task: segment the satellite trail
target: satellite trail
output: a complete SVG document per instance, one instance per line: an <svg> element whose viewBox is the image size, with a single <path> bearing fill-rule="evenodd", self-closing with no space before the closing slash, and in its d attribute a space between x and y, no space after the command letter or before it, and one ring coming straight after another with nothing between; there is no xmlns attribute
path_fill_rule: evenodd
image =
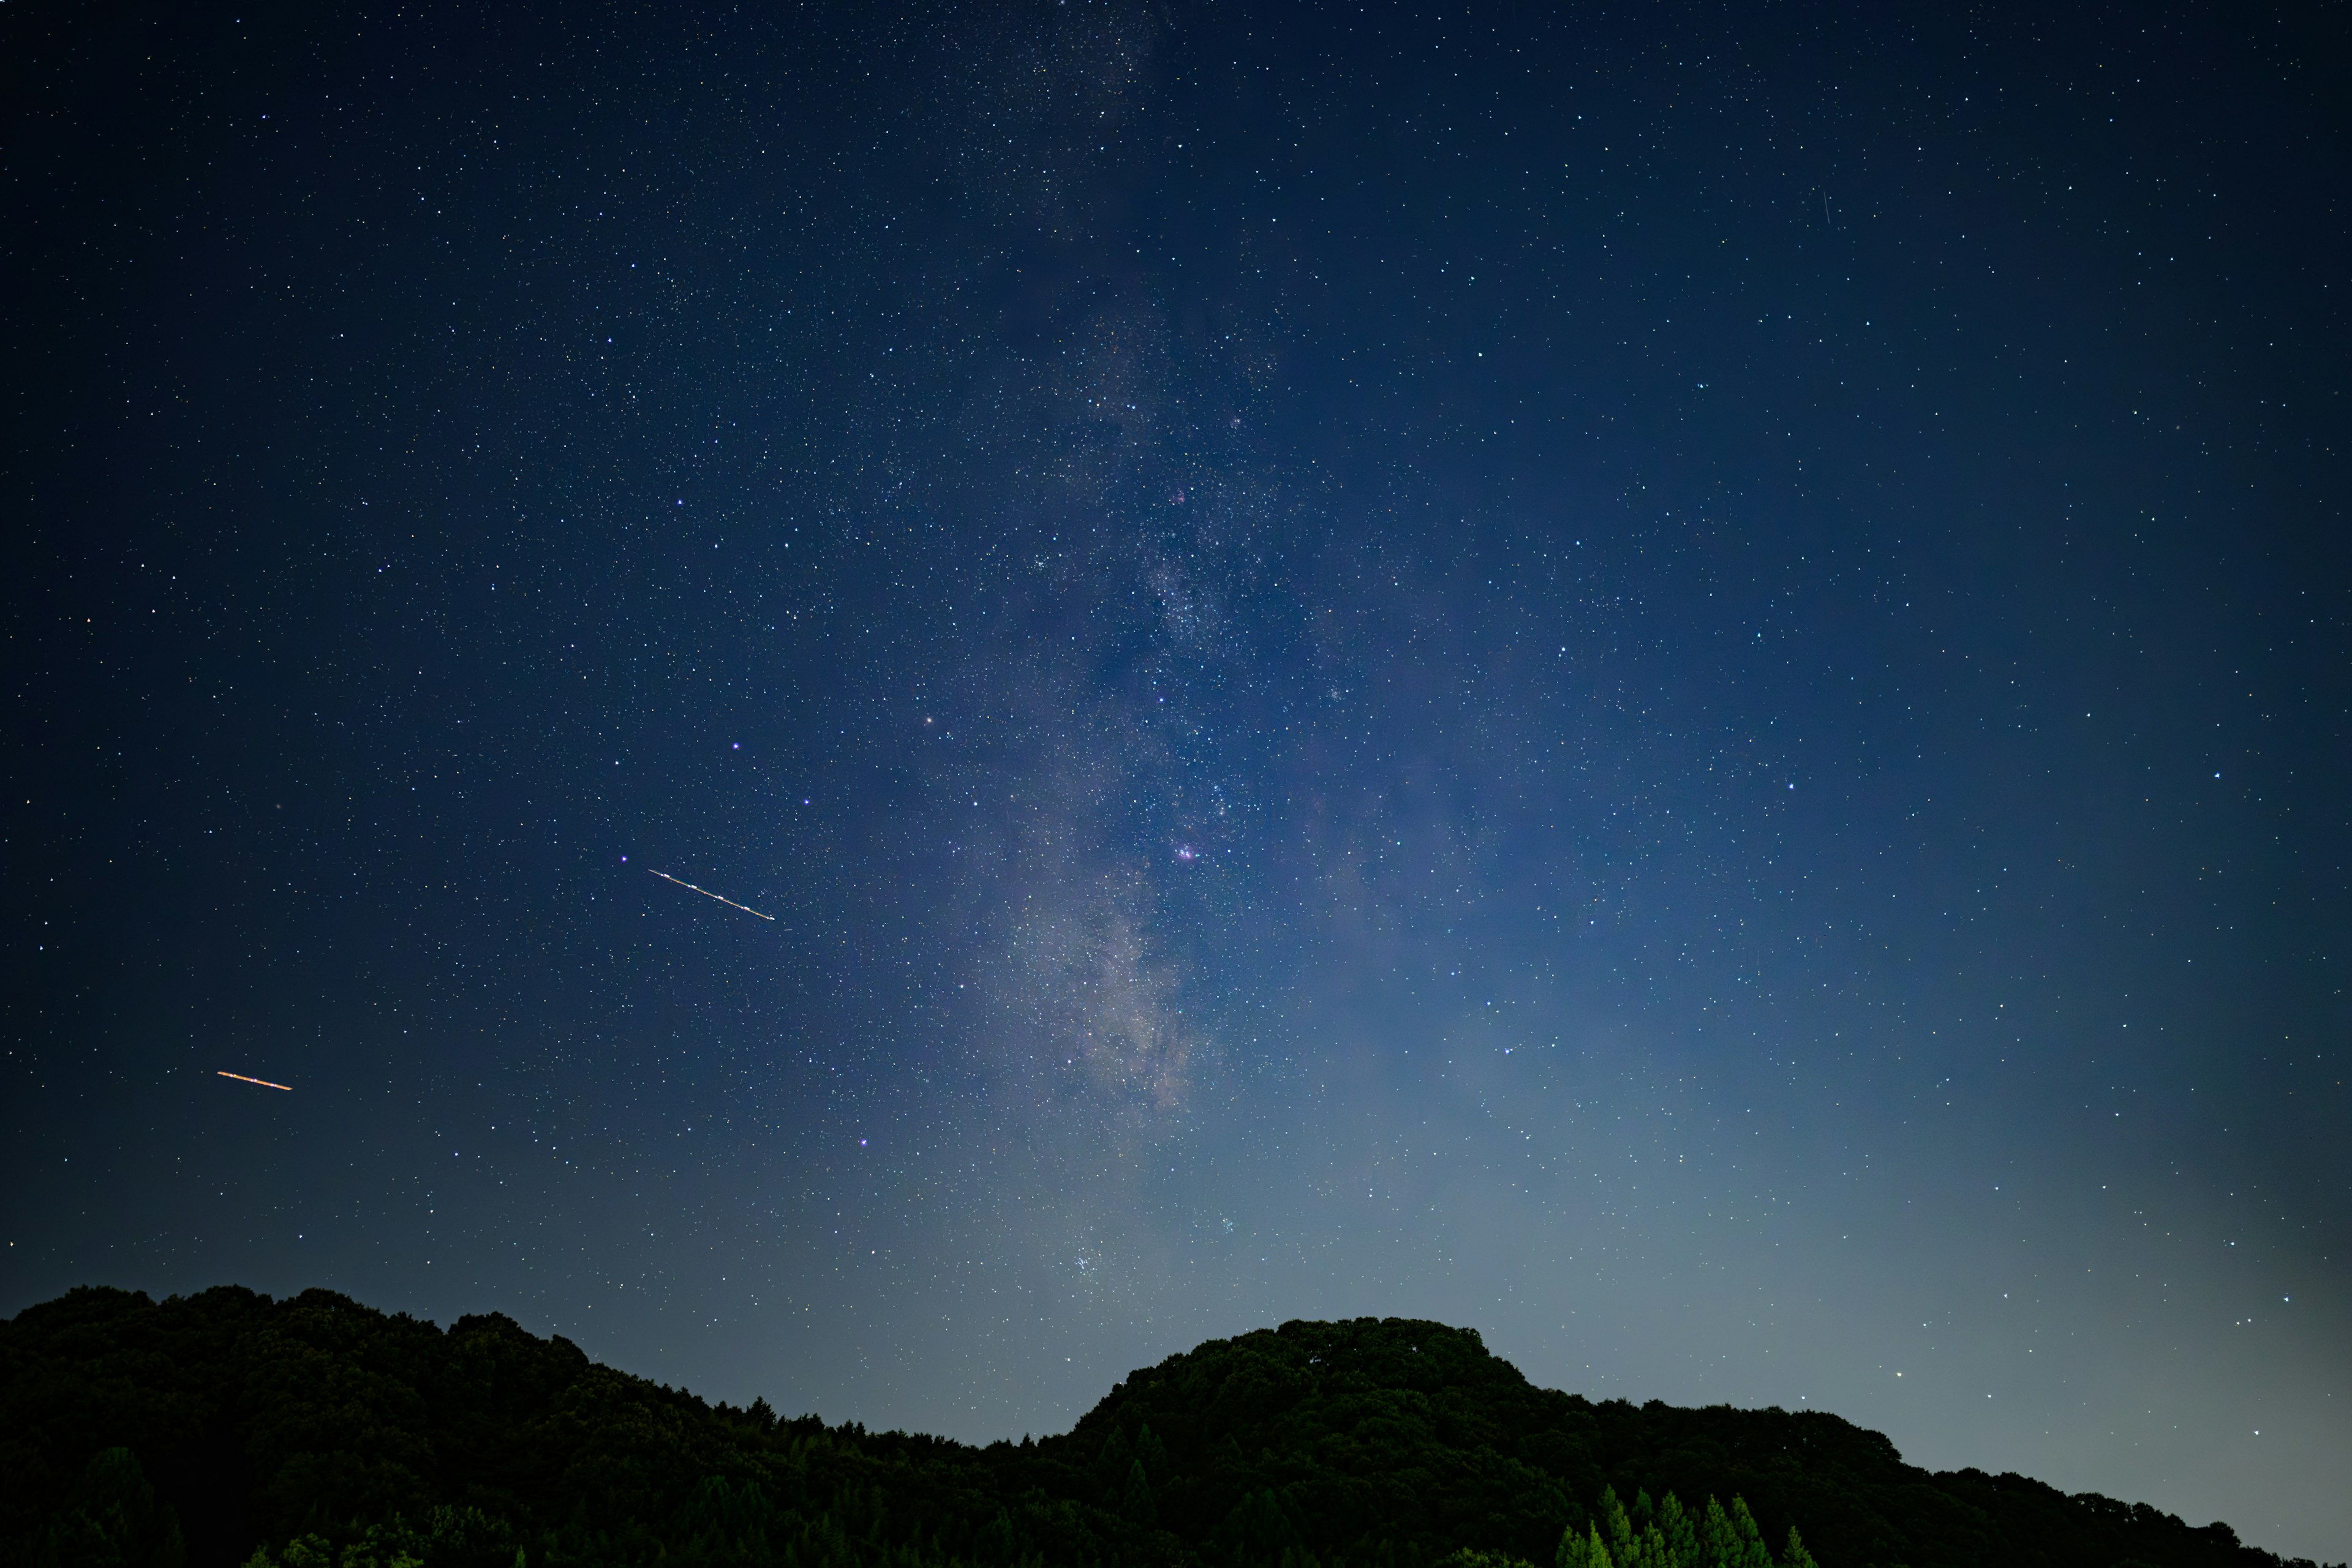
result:
<svg viewBox="0 0 2352 1568"><path fill-rule="evenodd" d="M766 914L658 870L652 870L651 874L732 908L772 922L776 917Z"/></svg>
<svg viewBox="0 0 2352 1568"><path fill-rule="evenodd" d="M292 1092L289 1086L231 1072L216 1069L218 1076L279 1090Z"/></svg>

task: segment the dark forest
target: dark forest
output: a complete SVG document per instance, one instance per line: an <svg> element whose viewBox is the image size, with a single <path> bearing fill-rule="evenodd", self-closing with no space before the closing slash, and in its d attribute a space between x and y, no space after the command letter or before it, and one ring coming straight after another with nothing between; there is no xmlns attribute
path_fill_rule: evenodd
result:
<svg viewBox="0 0 2352 1568"><path fill-rule="evenodd" d="M118 1289L85 1289L26 1310L0 1328L0 1543L9 1563L163 1568L467 1568L656 1563L917 1568L920 1565L1263 1568L1949 1568L1990 1563L2142 1568L2277 1568L2221 1522L2195 1528L2151 1508L1975 1470L1934 1474L1906 1465L1888 1439L1825 1413L1642 1405L1536 1388L1468 1330L1400 1319L1292 1323L1202 1345L1129 1375L1066 1434L983 1447L709 1402L592 1362L567 1339L535 1337L501 1314L464 1317L447 1330L319 1289L283 1300L227 1286L161 1302Z"/></svg>

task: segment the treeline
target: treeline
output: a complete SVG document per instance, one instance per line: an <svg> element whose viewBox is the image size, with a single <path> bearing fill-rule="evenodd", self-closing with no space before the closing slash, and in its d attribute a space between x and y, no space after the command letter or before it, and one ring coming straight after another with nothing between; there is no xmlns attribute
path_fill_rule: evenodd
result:
<svg viewBox="0 0 2352 1568"><path fill-rule="evenodd" d="M1735 1496L1728 1510L1710 1496L1702 1510L1685 1510L1671 1490L1654 1510L1647 1491L1638 1492L1630 1513L1611 1487L1605 1489L1591 1521L1580 1535L1573 1523L1563 1532L1555 1568L1818 1568L1793 1524L1777 1563L1743 1498Z"/></svg>
<svg viewBox="0 0 2352 1568"><path fill-rule="evenodd" d="M593 1363L569 1341L533 1337L499 1314L463 1318L446 1331L315 1289L283 1302L229 1287L160 1302L120 1290L81 1289L0 1323L0 1562L155 1568L566 1568L604 1564L824 1568L2282 1568L2218 1523L2195 1529L2146 1506L2064 1494L2017 1475L1930 1474L1905 1465L1886 1439L1822 1413L1633 1406L1534 1388L1469 1331L1405 1320L1297 1322L1208 1344L1131 1375L1065 1436L982 1447L720 1405Z"/></svg>

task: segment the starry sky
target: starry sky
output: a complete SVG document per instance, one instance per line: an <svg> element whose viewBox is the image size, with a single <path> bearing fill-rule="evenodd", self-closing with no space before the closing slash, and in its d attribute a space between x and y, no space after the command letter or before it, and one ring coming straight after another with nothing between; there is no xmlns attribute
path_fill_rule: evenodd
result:
<svg viewBox="0 0 2352 1568"><path fill-rule="evenodd" d="M1475 1326L1538 1383L1604 1397L1825 1407L1889 1434L1915 1463L2011 1469L2231 1523L2256 1545L2340 1557L2352 1539L2352 1096L2347 1096L2352 554L2345 541L2347 51L2342 14L2240 7L1431 7L1018 0L1003 6L16 4L0 19L7 749L2 1310L90 1281L151 1290L324 1286L438 1320L496 1309L625 1368L718 1397L980 1439L1062 1429L1134 1365L1293 1316L1422 1315Z"/></svg>

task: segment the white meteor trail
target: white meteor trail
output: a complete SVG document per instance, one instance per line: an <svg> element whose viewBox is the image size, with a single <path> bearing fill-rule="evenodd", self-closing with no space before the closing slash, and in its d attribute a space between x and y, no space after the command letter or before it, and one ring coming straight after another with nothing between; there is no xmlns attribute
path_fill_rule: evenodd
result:
<svg viewBox="0 0 2352 1568"><path fill-rule="evenodd" d="M289 1086L227 1071L215 1069L218 1076L283 1091L292 1092Z"/></svg>
<svg viewBox="0 0 2352 1568"><path fill-rule="evenodd" d="M701 895L766 921L773 921L775 917L764 913L661 871L652 869L651 874Z"/></svg>

